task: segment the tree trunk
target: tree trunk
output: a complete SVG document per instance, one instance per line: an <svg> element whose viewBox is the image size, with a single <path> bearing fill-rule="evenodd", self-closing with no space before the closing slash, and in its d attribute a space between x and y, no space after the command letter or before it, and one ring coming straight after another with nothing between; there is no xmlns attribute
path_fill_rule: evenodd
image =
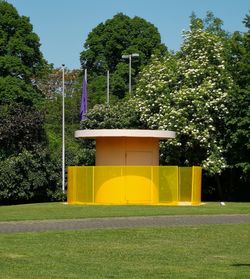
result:
<svg viewBox="0 0 250 279"><path fill-rule="evenodd" d="M217 174L215 174L215 180L217 185L218 195L220 201L223 201L224 196L220 180L220 176Z"/></svg>

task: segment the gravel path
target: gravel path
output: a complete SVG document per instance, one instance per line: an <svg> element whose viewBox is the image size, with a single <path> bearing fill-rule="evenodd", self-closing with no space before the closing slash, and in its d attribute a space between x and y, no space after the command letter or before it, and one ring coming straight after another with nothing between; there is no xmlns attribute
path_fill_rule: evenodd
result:
<svg viewBox="0 0 250 279"><path fill-rule="evenodd" d="M214 215L170 216L130 217L101 218L60 220L25 221L18 221L0 222L0 233L32 232L53 231L77 230L86 229L102 229L123 228L146 227L159 227L176 226L197 225L220 224L250 224L250 214L238 215Z"/></svg>

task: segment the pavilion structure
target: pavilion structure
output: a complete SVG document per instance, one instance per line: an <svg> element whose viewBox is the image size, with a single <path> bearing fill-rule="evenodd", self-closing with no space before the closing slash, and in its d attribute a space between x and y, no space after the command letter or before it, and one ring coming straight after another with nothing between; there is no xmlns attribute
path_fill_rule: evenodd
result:
<svg viewBox="0 0 250 279"><path fill-rule="evenodd" d="M201 201L201 167L159 166L159 140L170 140L175 138L175 132L171 131L155 130L108 129L99 129L97 130L79 130L75 132L75 137L84 139L88 138L96 141L96 166L76 166L68 167L68 178L67 195L68 203L73 204L138 204L155 205L159 204L170 205L178 205L183 204L198 205Z"/></svg>

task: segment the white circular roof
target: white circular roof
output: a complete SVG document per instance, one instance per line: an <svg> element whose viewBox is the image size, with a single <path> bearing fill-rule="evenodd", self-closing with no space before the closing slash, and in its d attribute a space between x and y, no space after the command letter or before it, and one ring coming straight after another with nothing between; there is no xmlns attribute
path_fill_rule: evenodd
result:
<svg viewBox="0 0 250 279"><path fill-rule="evenodd" d="M110 137L124 137L149 138L170 139L175 138L176 134L176 133L172 131L156 130L148 130L128 129L95 129L93 130L87 129L85 130L79 130L75 131L75 137L78 138L89 138Z"/></svg>

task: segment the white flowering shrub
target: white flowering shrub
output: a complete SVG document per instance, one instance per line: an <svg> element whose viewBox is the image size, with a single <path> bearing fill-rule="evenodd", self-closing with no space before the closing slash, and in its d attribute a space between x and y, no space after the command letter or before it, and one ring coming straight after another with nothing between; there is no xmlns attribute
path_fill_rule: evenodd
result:
<svg viewBox="0 0 250 279"><path fill-rule="evenodd" d="M137 86L136 94L137 108L140 112L142 121L147 123L150 128L155 129L172 130L177 132L177 136L175 140L169 141L162 143L163 151L161 155L162 160L166 163L176 162L182 165L200 165L211 174L219 173L227 166L223 155L224 151L222 146L222 142L224 131L224 121L225 117L228 113L228 91L232 85L231 78L225 69L224 52L224 48L220 38L213 34L198 28L184 33L184 41L180 52L175 55L171 55L161 58L153 58L152 63L144 68Z"/></svg>
<svg viewBox="0 0 250 279"><path fill-rule="evenodd" d="M154 56L152 58L152 62L146 66L141 74L136 91L135 100L136 98L137 108L141 114L141 120L147 123L150 128L159 128L160 119L163 115L162 111L167 103L168 101L168 93L175 88L177 81L176 79L177 63L176 57L172 55L168 55L161 58Z"/></svg>

